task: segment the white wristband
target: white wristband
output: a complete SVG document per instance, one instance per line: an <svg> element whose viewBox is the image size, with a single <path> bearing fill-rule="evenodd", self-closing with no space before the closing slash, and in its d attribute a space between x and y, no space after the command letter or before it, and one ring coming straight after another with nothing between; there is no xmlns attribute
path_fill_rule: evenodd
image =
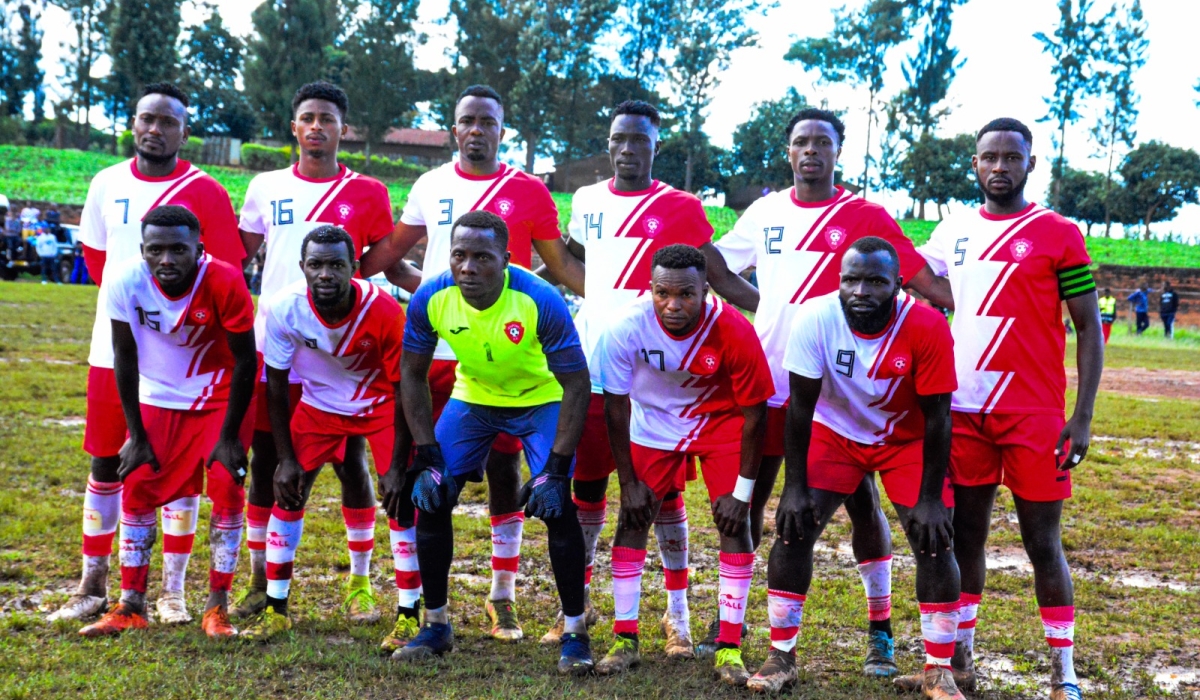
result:
<svg viewBox="0 0 1200 700"><path fill-rule="evenodd" d="M755 484L755 480L745 478L739 475L737 479L735 487L732 493L733 498L748 504L751 501Z"/></svg>

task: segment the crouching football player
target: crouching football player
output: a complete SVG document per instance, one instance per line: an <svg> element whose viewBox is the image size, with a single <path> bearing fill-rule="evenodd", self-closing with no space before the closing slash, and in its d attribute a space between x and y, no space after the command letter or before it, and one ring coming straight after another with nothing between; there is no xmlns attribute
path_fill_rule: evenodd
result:
<svg viewBox="0 0 1200 700"><path fill-rule="evenodd" d="M950 393L957 387L953 361L953 342L945 318L900 291L899 259L892 245L879 237L865 237L851 244L842 259L839 291L810 301L797 310L783 362L790 375L791 398L787 416L785 485L777 511L777 536L771 552L768 571L768 601L772 643L767 660L746 686L756 691L778 691L796 682L795 646L812 573L814 545L835 511L869 474L880 473L884 487L897 512L916 559L916 583L926 655L922 689L928 697L943 700L962 699L950 671L959 615L960 574L952 551L951 498L946 482L950 445Z"/></svg>
<svg viewBox="0 0 1200 700"><path fill-rule="evenodd" d="M750 531L749 508L761 456L767 401L775 393L772 375L752 325L735 309L707 293L705 256L697 248L675 243L653 254L650 297L634 303L611 323L600 340L595 360L603 383L608 434L620 481L621 507L612 553L615 641L609 652L597 665L598 674L616 674L640 664L638 614L648 534L666 494L682 491L695 460L699 458L720 539L719 608L720 621L715 668L720 681L742 687L748 678L740 648L746 602L752 578L754 557Z"/></svg>
<svg viewBox="0 0 1200 700"><path fill-rule="evenodd" d="M172 579L182 583L192 548L206 470L208 475L207 493L213 504L210 525L210 591L201 626L210 637L221 638L237 634L228 619L228 594L236 567L243 522L247 432L238 436L252 396L256 361L252 331L253 305L241 271L206 254L200 240L200 221L181 206L161 206L149 212L142 221L142 259L130 261L109 281L107 307L112 326L116 384L130 435L120 451L120 476L124 484L120 530L121 602L96 622L79 630L86 637L108 636L146 627L145 607L149 562L156 535L156 509L163 509L165 589Z"/></svg>

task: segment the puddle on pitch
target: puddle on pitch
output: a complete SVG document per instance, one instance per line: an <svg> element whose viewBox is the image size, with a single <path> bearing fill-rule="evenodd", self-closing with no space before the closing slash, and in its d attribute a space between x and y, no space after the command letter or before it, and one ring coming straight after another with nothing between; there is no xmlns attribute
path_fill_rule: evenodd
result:
<svg viewBox="0 0 1200 700"><path fill-rule="evenodd" d="M1180 667L1166 667L1154 670L1153 680L1156 686L1168 693L1175 693L1180 690L1180 686L1194 689L1200 687L1200 670Z"/></svg>

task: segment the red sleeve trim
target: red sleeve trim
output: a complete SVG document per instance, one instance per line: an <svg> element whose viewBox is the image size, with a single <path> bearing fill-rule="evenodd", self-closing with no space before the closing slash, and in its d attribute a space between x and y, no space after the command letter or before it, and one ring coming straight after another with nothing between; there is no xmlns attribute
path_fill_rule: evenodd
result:
<svg viewBox="0 0 1200 700"><path fill-rule="evenodd" d="M83 254L89 277L94 281L97 286L101 286L103 273L106 262L106 251L97 249L90 247L85 244L83 246Z"/></svg>

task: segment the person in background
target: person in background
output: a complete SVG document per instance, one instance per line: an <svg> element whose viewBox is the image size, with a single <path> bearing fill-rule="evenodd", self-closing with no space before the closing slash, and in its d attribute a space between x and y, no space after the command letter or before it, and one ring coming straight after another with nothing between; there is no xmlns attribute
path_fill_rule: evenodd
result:
<svg viewBox="0 0 1200 700"><path fill-rule="evenodd" d="M1101 316L1102 330L1105 345L1109 340L1112 326L1116 319L1117 307L1117 300L1112 296L1111 289L1105 287L1104 294L1099 300L1099 307Z"/></svg>
<svg viewBox="0 0 1200 700"><path fill-rule="evenodd" d="M10 211L10 203L6 196L0 194L0 220L3 224L3 250L6 254L6 263L9 267L15 258L19 248L21 233L21 225L18 217Z"/></svg>
<svg viewBox="0 0 1200 700"><path fill-rule="evenodd" d="M1136 317L1136 335L1140 336L1150 325L1148 313L1148 286L1144 283L1126 298L1131 304L1132 310Z"/></svg>
<svg viewBox="0 0 1200 700"><path fill-rule="evenodd" d="M1173 338L1173 325L1178 306L1179 299L1177 294L1169 281L1164 281L1162 290L1160 294L1159 307L1160 318L1164 324L1164 338Z"/></svg>
<svg viewBox="0 0 1200 700"><path fill-rule="evenodd" d="M42 284L54 283L62 284L58 271L58 240L48 227L42 227L34 240L35 248L41 262Z"/></svg>
<svg viewBox="0 0 1200 700"><path fill-rule="evenodd" d="M90 283L87 267L83 254L83 243L77 241L74 245L73 270L69 282L71 284L76 284L85 285Z"/></svg>

